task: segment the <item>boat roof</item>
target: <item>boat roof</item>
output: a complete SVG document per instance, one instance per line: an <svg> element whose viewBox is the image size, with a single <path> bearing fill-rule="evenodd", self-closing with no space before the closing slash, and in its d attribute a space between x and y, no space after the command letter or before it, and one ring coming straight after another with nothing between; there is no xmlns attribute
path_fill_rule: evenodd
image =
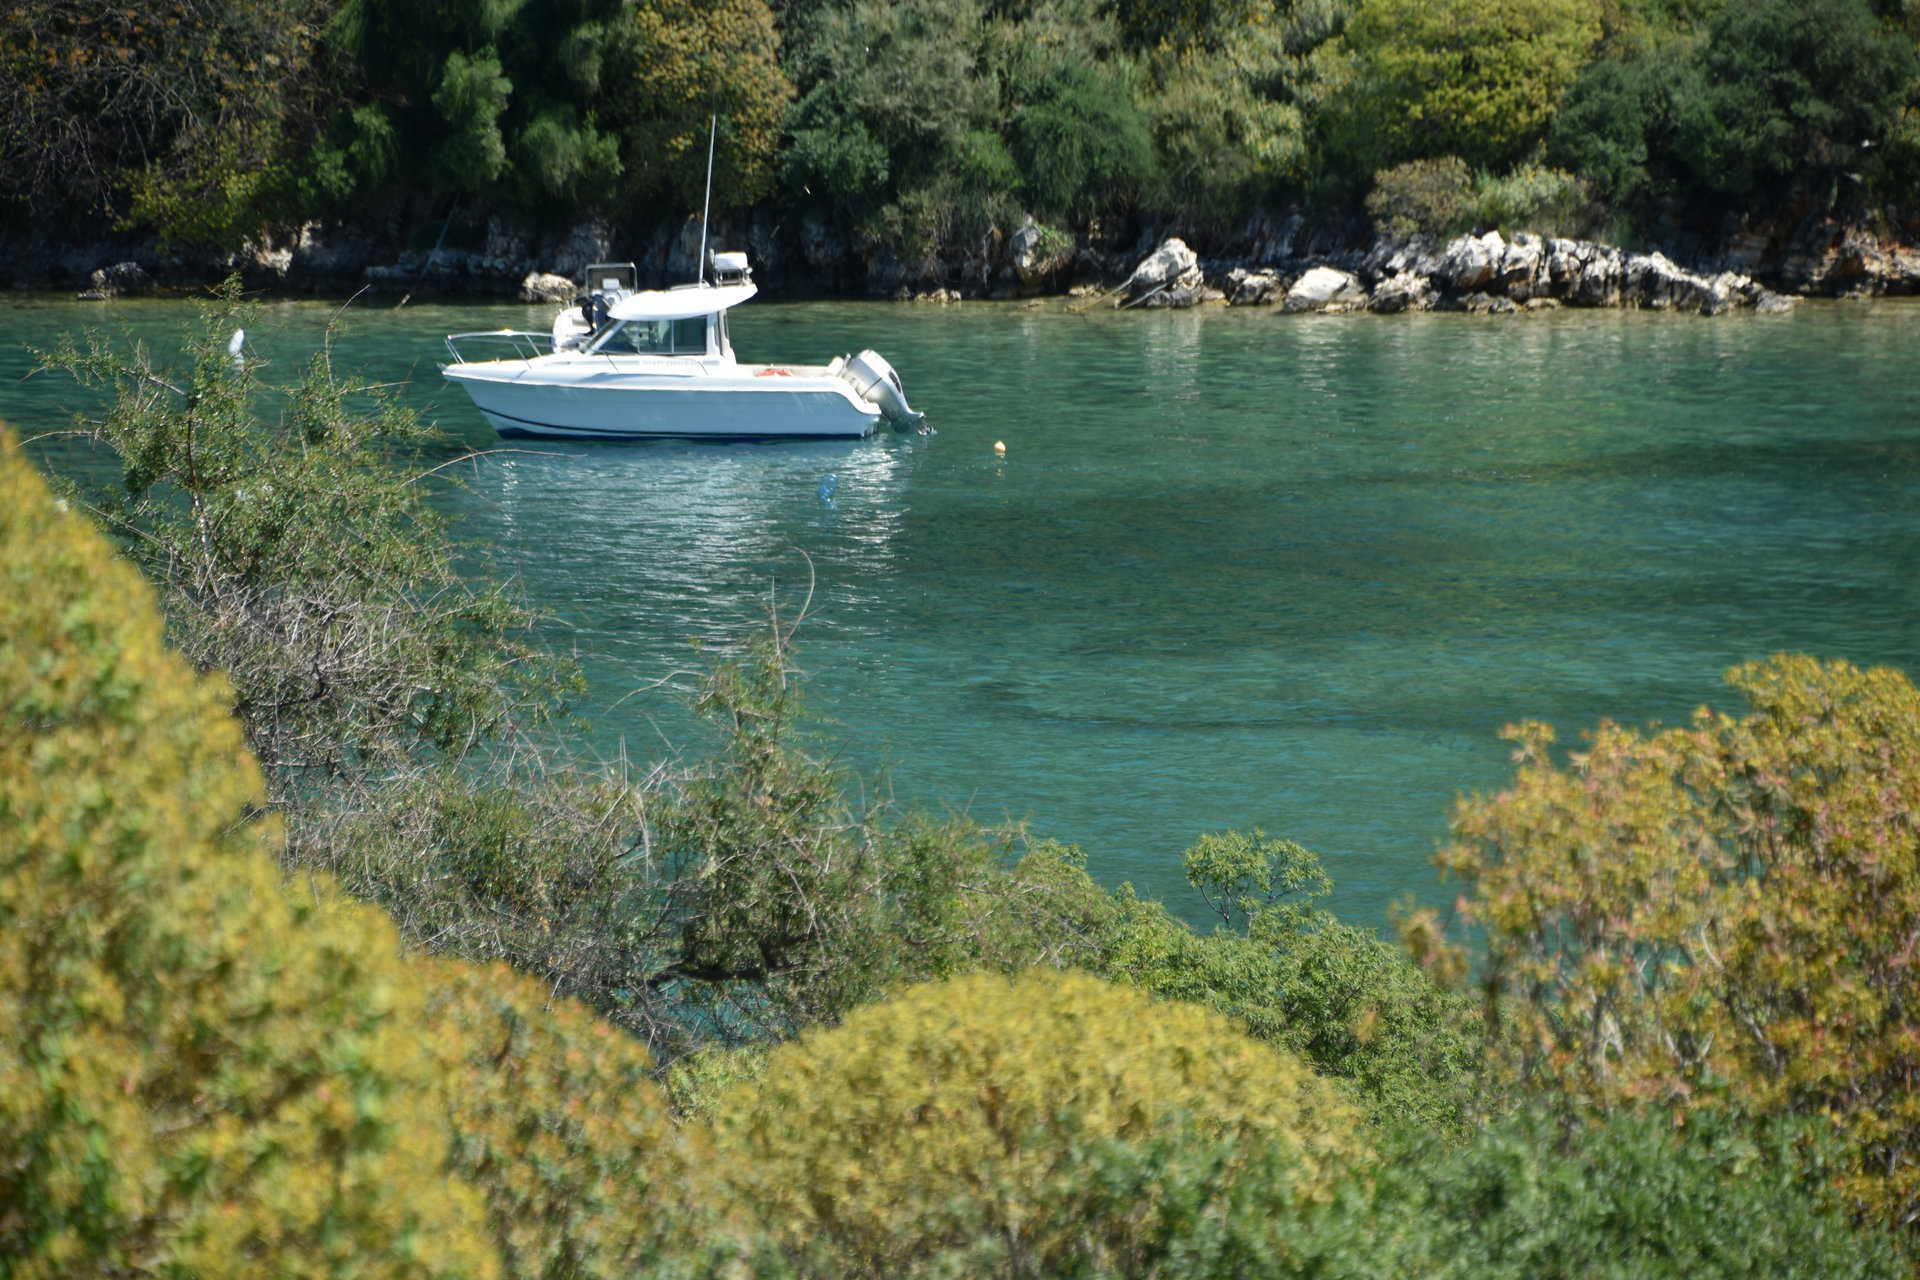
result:
<svg viewBox="0 0 1920 1280"><path fill-rule="evenodd" d="M615 320L677 320L724 311L747 301L757 293L756 285L749 282L729 285L699 285L663 290L652 290L633 293L617 300L608 308L608 315Z"/></svg>

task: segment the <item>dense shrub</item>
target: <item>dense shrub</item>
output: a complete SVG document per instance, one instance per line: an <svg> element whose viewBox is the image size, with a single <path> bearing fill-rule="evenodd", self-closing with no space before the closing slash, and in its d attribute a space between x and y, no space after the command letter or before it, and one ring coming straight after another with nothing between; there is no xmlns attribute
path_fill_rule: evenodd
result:
<svg viewBox="0 0 1920 1280"><path fill-rule="evenodd" d="M290 201L300 163L299 141L326 95L316 58L332 5L311 0L267 4L254 0L172 0L166 5L118 9L64 0L29 0L0 11L0 206L18 199L43 228L60 229L77 217L86 225L123 217L179 243L233 246L268 218L301 216Z"/></svg>
<svg viewBox="0 0 1920 1280"><path fill-rule="evenodd" d="M748 1205L787 1250L828 1248L856 1274L895 1274L917 1261L968 1250L990 1238L1009 1260L1004 1274L1062 1274L1124 1267L1136 1249L1165 1232L1167 1208L1134 1178L1145 1199L1105 1200L1098 1170L1115 1144L1146 1145L1187 1132L1229 1140L1240 1153L1274 1152L1289 1166L1290 1203L1303 1204L1326 1192L1347 1165L1367 1155L1358 1115L1295 1059L1250 1041L1218 1016L1077 976L1035 972L1010 979L985 974L916 987L772 1053L761 1080L723 1102L718 1122L722 1154Z"/></svg>
<svg viewBox="0 0 1920 1280"><path fill-rule="evenodd" d="M1510 232L1525 231L1545 235L1580 235L1589 232L1592 220L1588 184L1563 170L1524 165L1502 175L1483 175L1475 186L1478 224Z"/></svg>
<svg viewBox="0 0 1920 1280"><path fill-rule="evenodd" d="M1311 903L1330 889L1316 856L1290 841L1231 832L1201 838L1183 857L1189 880L1220 912L1227 927L1208 934L1194 929L1156 902L1139 900L1128 886L1109 894L1087 878L1079 851L1042 842L1023 861L1015 877L1028 885L1028 910L1049 910L1035 931L1077 940L1050 957L1166 999L1193 1003L1227 1015L1258 1039L1299 1055L1319 1074L1334 1079L1381 1124L1452 1130L1461 1127L1477 1048L1471 1002L1438 986L1400 951L1368 930L1345 925Z"/></svg>
<svg viewBox="0 0 1920 1280"><path fill-rule="evenodd" d="M1814 1126L1768 1127L1736 1115L1706 1111L1679 1128L1667 1116L1624 1113L1570 1135L1557 1120L1526 1112L1490 1126L1457 1147L1413 1149L1376 1189L1367 1216L1377 1223L1412 1218L1416 1229L1384 1232L1374 1266L1399 1253L1386 1274L1471 1277L1475 1280L1875 1280L1908 1274L1896 1242L1887 1232L1859 1227L1821 1191L1820 1178L1832 1146Z"/></svg>
<svg viewBox="0 0 1920 1280"><path fill-rule="evenodd" d="M1683 160L1681 138L1697 129L1706 109L1701 74L1687 42L1667 40L1595 60L1589 64L1569 91L1554 122L1549 147L1550 158L1588 180L1597 196L1618 210L1647 217L1662 206L1699 194Z"/></svg>
<svg viewBox="0 0 1920 1280"><path fill-rule="evenodd" d="M1010 130L1011 149L1023 176L1021 189L1033 211L1044 216L1081 221L1103 211L1125 211L1133 205L1155 180L1152 138L1123 65L1094 66L1082 61L1051 68L1011 117Z"/></svg>
<svg viewBox="0 0 1920 1280"><path fill-rule="evenodd" d="M152 591L79 516L61 511L6 438L0 467L0 848L0 1220L0 1251L10 1275L275 1273L308 1275L487 1276L496 1270L474 1189L448 1176L435 1061L418 1035L420 992L401 967L392 930L372 911L346 904L322 882L284 890L273 857L279 825L259 816L266 797L218 677L202 678L164 647Z"/></svg>
<svg viewBox="0 0 1920 1280"><path fill-rule="evenodd" d="M1857 200L1865 191L1839 189L1843 176L1884 147L1904 107L1911 102L1920 65L1913 42L1886 31L1867 0L1759 0L1722 9L1699 53L1705 107L1680 138L1694 181L1731 198L1777 199L1797 188L1824 209L1844 194Z"/></svg>
<svg viewBox="0 0 1920 1280"><path fill-rule="evenodd" d="M1443 239L1473 228L1477 215L1473 176L1467 165L1457 155L1410 161L1375 174L1373 190L1366 197L1366 208L1378 234L1403 238L1420 235Z"/></svg>
<svg viewBox="0 0 1920 1280"><path fill-rule="evenodd" d="M1221 32L1217 48L1174 54L1164 51L1149 62L1149 88L1143 101L1150 118L1158 174L1153 187L1152 212L1178 220L1198 234L1223 234L1267 203L1297 192L1310 167L1306 122L1291 90L1296 60L1288 53L1285 28L1267 19Z"/></svg>
<svg viewBox="0 0 1920 1280"><path fill-rule="evenodd" d="M682 1130L669 1119L665 1100L652 1078L653 1062L642 1046L572 1002L556 1001L544 987L506 968L420 960L418 973L430 990L424 1028L442 1052L451 1170L486 1196L491 1234L507 1275L580 1279L633 1276L666 1255L699 1247L703 1176L710 1159L697 1128Z"/></svg>
<svg viewBox="0 0 1920 1280"><path fill-rule="evenodd" d="M1646 218L1666 207L1770 213L1785 207L1859 206L1869 198L1897 198L1912 188L1912 157L1899 143L1920 67L1913 43L1883 26L1866 0L1821 0L1812 6L1767 0L1755 5L1726 5L1713 19L1704 39L1652 38L1588 65L1568 97L1553 130L1553 157L1591 181L1601 196Z"/></svg>
<svg viewBox="0 0 1920 1280"><path fill-rule="evenodd" d="M185 368L163 366L143 344L119 348L98 335L64 339L42 362L111 397L103 414L77 423L120 467L120 485L87 495L125 540L126 554L159 585L172 640L198 668L224 670L235 687L235 708L277 800L287 803L321 789L389 775L402 761L459 757L522 713L537 715L567 683L569 672L529 641L530 615L499 585L472 586L457 570L449 531L406 458L437 438L411 411L336 372L324 347L291 386L263 386L256 362L229 352L229 335L255 321L230 280L188 338Z"/></svg>
<svg viewBox="0 0 1920 1280"><path fill-rule="evenodd" d="M1837 1179L1852 1201L1881 1222L1911 1223L1920 1203L1920 1052L1912 1035L1913 939L1920 934L1920 692L1898 671L1782 657L1734 668L1727 677L1751 708L1742 718L1701 709L1688 726L1644 734L1603 722L1583 750L1556 761L1551 729L1534 723L1509 731L1519 745L1516 777L1508 791L1461 801L1440 864L1466 881L1465 917L1483 932L1491 1067L1518 1087L1561 1100L1570 1111L1657 1102L1683 1112L1725 1096L1757 1116L1831 1116L1848 1158Z"/></svg>
<svg viewBox="0 0 1920 1280"><path fill-rule="evenodd" d="M1455 155L1477 168L1504 168L1522 160L1545 136L1560 97L1573 82L1599 34L1598 14L1589 0L1499 0L1495 3L1470 3L1466 0L1361 0L1341 37L1354 69L1352 85L1334 109L1335 154L1364 166L1364 172L1418 158Z"/></svg>
<svg viewBox="0 0 1920 1280"><path fill-rule="evenodd" d="M718 115L713 198L720 207L743 206L766 195L774 180L783 127L793 87L779 61L779 38L769 6L762 0L649 0L620 8L610 22L603 70L580 105L617 135L624 180L616 189L629 201L663 201L681 217L699 208L704 189L709 120ZM603 207L620 207L609 199Z"/></svg>

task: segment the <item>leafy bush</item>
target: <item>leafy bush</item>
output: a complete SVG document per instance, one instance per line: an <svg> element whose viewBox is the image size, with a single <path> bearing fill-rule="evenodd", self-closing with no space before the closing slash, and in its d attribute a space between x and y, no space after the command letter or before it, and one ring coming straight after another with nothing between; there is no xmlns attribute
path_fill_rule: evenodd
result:
<svg viewBox="0 0 1920 1280"><path fill-rule="evenodd" d="M1042 215L1080 221L1099 212L1121 212L1135 203L1154 178L1153 146L1145 118L1134 97L1123 65L1076 62L1053 68L1035 94L1015 111L1009 126L1013 154L1023 175L1022 190L1033 210Z"/></svg>
<svg viewBox="0 0 1920 1280"><path fill-rule="evenodd" d="M1668 40L1593 61L1570 89L1553 124L1548 156L1590 183L1597 196L1616 208L1642 216L1702 188L1683 163L1680 139L1706 109L1700 71L1689 44Z"/></svg>
<svg viewBox="0 0 1920 1280"><path fill-rule="evenodd" d="M1797 204L1817 208L1894 197L1910 189L1916 170L1899 140L1920 64L1912 42L1884 27L1866 0L1821 0L1812 6L1768 0L1720 8L1703 40L1657 39L1592 63L1569 93L1553 132L1553 159L1592 181L1598 194L1645 217L1669 207L1766 213Z"/></svg>
<svg viewBox="0 0 1920 1280"><path fill-rule="evenodd" d="M1011 1262L1002 1273L1050 1275L1122 1267L1140 1245L1164 1233L1172 1200L1110 1198L1096 1173L1113 1143L1150 1144L1188 1131L1230 1142L1237 1153L1273 1152L1290 1167L1289 1203L1303 1204L1324 1193L1349 1163L1367 1158L1358 1115L1296 1060L1246 1039L1217 1014L1155 1000L1081 976L1033 972L1011 979L981 974L913 988L773 1052L760 1081L722 1103L717 1141L747 1206L787 1250L827 1249L854 1274L886 1274L993 1239Z"/></svg>
<svg viewBox="0 0 1920 1280"><path fill-rule="evenodd" d="M401 964L392 930L376 913L344 903L323 881L288 892L273 861L279 824L260 816L266 793L226 707L231 690L165 650L152 592L81 517L61 512L6 438L0 445L0 811L8 836L0 848L0 1145L0 1250L12 1275L223 1274L250 1268L301 1275L484 1276L496 1273L474 1189L444 1174L446 1147L435 1063L417 1034L421 995Z"/></svg>
<svg viewBox="0 0 1920 1280"><path fill-rule="evenodd" d="M1494 1124L1455 1149L1414 1150L1377 1186L1368 1217L1376 1221L1412 1218L1417 1229L1385 1233L1400 1256L1388 1274L1446 1275L1488 1280L1787 1280L1887 1280L1907 1273L1896 1242L1884 1231L1861 1229L1821 1194L1820 1176L1832 1149L1816 1128L1757 1125L1745 1117L1706 1110L1678 1128L1666 1116L1626 1113L1570 1134L1555 1120L1530 1112Z"/></svg>
<svg viewBox="0 0 1920 1280"><path fill-rule="evenodd" d="M1419 234L1442 240L1473 228L1477 215L1473 176L1465 162L1452 155L1429 159L1413 160L1376 174L1373 188L1366 198L1366 209L1378 234L1404 239Z"/></svg>
<svg viewBox="0 0 1920 1280"><path fill-rule="evenodd" d="M270 4L255 0L178 0L162 13L144 8L111 9L56 0L27 0L0 12L0 174L0 204L24 203L37 225L55 235L82 236L116 218L191 246L234 249L271 219L307 216L292 200L303 132L329 92L319 50L332 5L309 0Z"/></svg>
<svg viewBox="0 0 1920 1280"><path fill-rule="evenodd" d="M281 802L390 773L402 760L459 756L522 715L539 715L572 675L527 640L531 618L504 587L473 587L457 572L452 541L405 458L437 438L409 410L336 372L324 347L292 386L261 386L256 363L228 352L229 335L255 320L230 280L188 340L186 369L163 368L140 343L125 351L90 333L82 344L66 338L41 362L113 397L105 414L78 424L121 465L121 492L91 494L137 564L160 586L171 638L199 668L227 671L250 745Z"/></svg>
<svg viewBox="0 0 1920 1280"><path fill-rule="evenodd" d="M1547 235L1581 235L1588 231L1590 195L1584 181L1562 170L1525 165L1499 176L1483 175L1475 186L1477 222L1482 226Z"/></svg>
<svg viewBox="0 0 1920 1280"><path fill-rule="evenodd" d="M1461 1127L1476 1051L1471 1002L1438 986L1400 951L1369 931L1344 924L1310 904L1329 889L1316 855L1292 842L1230 832L1202 838L1184 857L1188 878L1232 927L1207 934L1194 930L1159 903L1139 900L1127 886L1109 894L1087 878L1079 851L1044 842L1031 850L1015 873L1028 887L1028 909L1048 912L1032 926L1037 934L1076 940L1047 958L1168 999L1196 1004L1229 1016L1256 1038L1300 1056L1321 1075L1332 1078L1385 1127L1408 1124L1450 1131Z"/></svg>
<svg viewBox="0 0 1920 1280"><path fill-rule="evenodd" d="M980 73L985 14L980 0L914 0L904 5L859 0L815 9L789 32L789 62L799 93L786 123L796 145L785 158L787 183L861 220L904 192L930 185L949 169L971 131L993 127L994 85Z"/></svg>
<svg viewBox="0 0 1920 1280"><path fill-rule="evenodd" d="M430 994L424 1027L442 1051L447 1128L451 1136L450 1169L485 1194L492 1238L507 1273L514 1276L627 1277L683 1248L696 1249L706 1151L699 1128L682 1130L671 1122L645 1049L574 1003L553 1001L547 989L504 967L415 960Z"/></svg>
<svg viewBox="0 0 1920 1280"><path fill-rule="evenodd" d="M1580 71L1600 31L1595 8L1586 0L1361 0L1341 36L1355 77L1334 105L1337 158L1368 171L1417 158L1457 155L1475 168L1500 168L1519 162L1544 138L1558 100Z"/></svg>
<svg viewBox="0 0 1920 1280"><path fill-rule="evenodd" d="M1295 66L1285 44L1285 32L1269 20L1233 30L1213 49L1174 56L1164 53L1150 62L1144 106L1151 119L1158 174L1152 190L1152 212L1177 218L1198 231L1229 232L1234 224L1266 202L1300 186L1309 168L1305 119L1290 90Z"/></svg>
<svg viewBox="0 0 1920 1280"><path fill-rule="evenodd" d="M1680 142L1696 181L1730 197L1780 198L1791 187L1812 196L1824 208L1842 193L1833 185L1889 138L1912 94L1920 63L1912 40L1888 35L1867 0L1758 0L1723 8L1699 54L1706 110L1691 118Z"/></svg>
<svg viewBox="0 0 1920 1280"><path fill-rule="evenodd" d="M1683 1112L1725 1096L1757 1116L1831 1116L1848 1158L1837 1179L1850 1200L1880 1222L1911 1222L1920 1202L1920 1053L1911 1034L1912 939L1920 934L1920 692L1898 671L1779 656L1728 673L1751 709L1740 718L1701 709L1688 726L1645 735L1603 722L1584 750L1556 763L1551 729L1530 723L1508 731L1519 746L1514 784L1503 793L1461 801L1440 864L1465 880L1464 917L1485 934L1489 1061L1499 1075L1576 1111L1656 1101ZM1413 930L1430 957L1461 969L1460 957L1432 951L1428 919Z"/></svg>
<svg viewBox="0 0 1920 1280"><path fill-rule="evenodd" d="M709 119L718 115L714 181L715 199L720 206L743 206L763 196L773 183L784 122L794 89L779 61L779 38L771 8L762 0L647 0L617 7L607 23L606 70L586 89L581 106L617 136L626 177L621 189L627 201L662 200L681 217L698 207L704 191Z"/></svg>

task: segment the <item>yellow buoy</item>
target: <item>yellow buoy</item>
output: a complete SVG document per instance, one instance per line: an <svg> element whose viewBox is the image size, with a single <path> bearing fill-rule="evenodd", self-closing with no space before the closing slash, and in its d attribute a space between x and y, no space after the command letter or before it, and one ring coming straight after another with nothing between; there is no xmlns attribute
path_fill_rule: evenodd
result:
<svg viewBox="0 0 1920 1280"><path fill-rule="evenodd" d="M1006 447L1003 441L995 441L993 448L994 453L999 457L1004 457L1006 453Z"/></svg>

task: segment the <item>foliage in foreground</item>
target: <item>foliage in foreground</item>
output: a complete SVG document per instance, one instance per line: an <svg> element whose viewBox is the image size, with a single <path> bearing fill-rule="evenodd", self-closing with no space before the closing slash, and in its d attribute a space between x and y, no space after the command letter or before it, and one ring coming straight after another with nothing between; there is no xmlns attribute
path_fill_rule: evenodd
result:
<svg viewBox="0 0 1920 1280"><path fill-rule="evenodd" d="M1546 725L1515 727L1517 773L1508 791L1461 801L1441 864L1466 881L1465 918L1484 933L1489 1066L1516 1089L1559 1099L1570 1113L1657 1104L1681 1116L1724 1099L1757 1116L1830 1116L1847 1155L1834 1177L1852 1202L1879 1222L1911 1223L1920 1209L1920 1048L1913 1031L1914 945L1920 934L1920 690L1896 670L1785 656L1733 668L1727 677L1749 705L1744 717L1701 709L1689 725L1645 734L1603 722L1583 749L1556 761ZM1462 969L1463 955L1442 949L1430 958Z"/></svg>
<svg viewBox="0 0 1920 1280"><path fill-rule="evenodd" d="M653 1061L641 1044L572 1001L557 1001L538 983L499 965L483 967L416 956L408 961L428 993L422 1031L439 1048L450 1170L486 1196L488 1235L506 1275L588 1278L637 1276L665 1255L694 1247L702 1218L711 1150L701 1126L676 1127L653 1077Z"/></svg>
<svg viewBox="0 0 1920 1280"><path fill-rule="evenodd" d="M1592 1126L1569 1131L1556 1118L1525 1110L1480 1130L1459 1146L1414 1145L1374 1187L1361 1232L1399 1223L1381 1232L1392 1245L1375 1251L1360 1273L1488 1280L1616 1280L1773 1278L1870 1280L1910 1273L1897 1241L1883 1230L1860 1228L1820 1186L1836 1148L1818 1125L1771 1126L1728 1112L1701 1112L1682 1127L1663 1114L1624 1112Z"/></svg>
<svg viewBox="0 0 1920 1280"><path fill-rule="evenodd" d="M1345 1166L1367 1157L1358 1114L1297 1060L1254 1043L1219 1016L1073 975L1032 972L1010 979L983 974L916 987L772 1053L761 1079L720 1104L719 1138L747 1203L787 1248L823 1248L882 1274L986 1237L1003 1250L997 1269L1014 1274L1062 1274L1070 1268L1140 1272L1137 1250L1165 1231L1153 1197L1095 1223L1087 1212L1101 1191L1093 1172L1104 1143L1143 1144L1185 1131L1277 1157L1290 1167L1295 1204L1323 1195Z"/></svg>
<svg viewBox="0 0 1920 1280"><path fill-rule="evenodd" d="M1166 999L1195 1003L1229 1016L1256 1038L1301 1057L1317 1072L1337 1081L1378 1123L1452 1129L1463 1124L1477 1055L1471 1001L1439 986L1399 949L1313 905L1331 887L1316 855L1295 843L1255 832L1204 835L1182 856L1189 883L1222 918L1222 928L1205 933L1186 924L1161 903L1138 899L1128 886L1105 892L1086 875L1081 852L1049 842L1037 843L1019 866L1023 878L1046 888L1055 921L1070 924L1078 944L1062 957L1069 964Z"/></svg>
<svg viewBox="0 0 1920 1280"><path fill-rule="evenodd" d="M0 448L0 818L9 834L0 858L0 1232L6 1275L632 1276L667 1253L666 1241L705 1221L702 1134L673 1127L643 1046L518 974L401 954L394 929L377 910L347 902L322 875L285 880L273 857L282 838L219 676L199 677L165 645L151 590L82 517L61 510L6 436Z"/></svg>
<svg viewBox="0 0 1920 1280"><path fill-rule="evenodd" d="M151 591L80 516L61 512L5 437L0 474L0 827L0 1026L0 1253L15 1276L129 1273L215 1274L249 1266L305 1275L493 1275L474 1189L441 1175L448 1143L437 1109L435 1064L417 1036L421 995L401 966L391 928L371 909L349 905L323 884L283 891L272 857L279 824L259 816L265 792L226 708L225 682L196 675L164 646Z"/></svg>

